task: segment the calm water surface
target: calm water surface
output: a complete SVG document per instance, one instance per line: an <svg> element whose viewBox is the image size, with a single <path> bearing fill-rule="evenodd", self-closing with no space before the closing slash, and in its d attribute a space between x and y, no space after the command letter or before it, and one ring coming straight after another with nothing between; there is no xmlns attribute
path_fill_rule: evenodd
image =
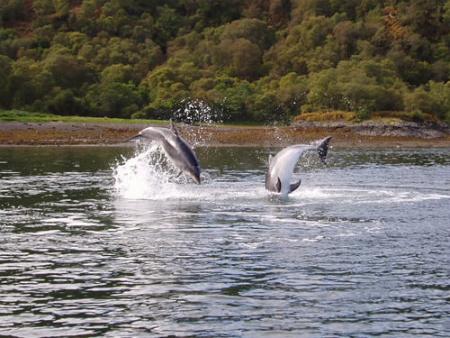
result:
<svg viewBox="0 0 450 338"><path fill-rule="evenodd" d="M248 148L199 149L199 156L205 172L203 185L178 184L166 176L156 177L144 166L149 157L134 157L133 149L105 147L73 148L45 148L0 148L0 335L21 337L100 336L128 337L175 336L215 337L324 337L341 336L450 337L450 150L331 150L328 167L322 166L313 155L299 167L303 185L285 201L267 194L263 188L268 149Z"/></svg>

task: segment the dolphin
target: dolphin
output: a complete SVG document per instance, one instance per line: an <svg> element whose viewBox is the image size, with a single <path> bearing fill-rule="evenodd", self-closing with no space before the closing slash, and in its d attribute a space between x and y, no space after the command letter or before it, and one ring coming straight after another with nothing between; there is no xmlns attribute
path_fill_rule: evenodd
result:
<svg viewBox="0 0 450 338"><path fill-rule="evenodd" d="M306 152L312 150L317 150L320 158L323 163L326 163L325 160L328 150L329 143L332 137L327 137L323 139L315 142L310 145L300 144L290 146L283 149L273 157L269 154L269 168L266 175L265 184L266 189L269 191L280 193L281 195L286 196L297 189L301 185L301 180L294 183L290 183L295 167L300 157Z"/></svg>
<svg viewBox="0 0 450 338"><path fill-rule="evenodd" d="M192 148L179 134L177 129L174 124L170 120L170 129L159 127L149 127L142 130L135 136L129 139L129 141L141 138L147 139L151 141L159 143L162 147L166 155L176 168L180 169L180 174L184 173L191 177L197 184L201 183L200 175L201 171L198 159Z"/></svg>

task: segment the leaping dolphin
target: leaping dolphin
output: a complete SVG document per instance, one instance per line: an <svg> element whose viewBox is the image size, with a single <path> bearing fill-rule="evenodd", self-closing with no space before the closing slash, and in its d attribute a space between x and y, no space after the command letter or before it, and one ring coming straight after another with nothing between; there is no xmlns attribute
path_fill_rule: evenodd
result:
<svg viewBox="0 0 450 338"><path fill-rule="evenodd" d="M198 159L192 148L179 134L174 124L170 120L170 129L158 127L149 127L142 130L135 136L128 140L135 140L133 139L144 138L159 143L163 148L165 153L174 165L176 167L180 170L180 173L184 173L191 177L199 185L201 181L200 176L201 171Z"/></svg>
<svg viewBox="0 0 450 338"><path fill-rule="evenodd" d="M299 144L290 146L283 149L273 157L269 154L269 168L266 175L265 186L267 190L279 193L284 196L286 196L297 189L301 185L301 180L291 184L290 182L296 165L300 157L306 152L310 150L317 150L320 158L323 163L325 163L325 159L328 151L328 145L332 137L326 137L325 139L315 142L311 145Z"/></svg>

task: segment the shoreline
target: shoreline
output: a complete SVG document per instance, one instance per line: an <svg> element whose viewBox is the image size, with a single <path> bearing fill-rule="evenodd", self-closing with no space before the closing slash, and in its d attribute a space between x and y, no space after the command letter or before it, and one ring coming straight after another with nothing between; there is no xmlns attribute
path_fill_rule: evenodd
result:
<svg viewBox="0 0 450 338"><path fill-rule="evenodd" d="M306 123L280 127L268 126L241 126L219 125L196 126L177 124L183 137L196 146L243 146L280 147L298 143L307 143L328 136L333 136L333 146L340 147L371 148L406 147L412 148L423 147L430 147L439 148L450 147L450 133L441 130L437 131L408 126L366 125L355 125L331 122L323 124ZM125 141L150 124L106 123L79 123L57 122L31 123L27 122L0 122L0 147L23 146L125 146L134 144ZM432 137L421 137L417 135L435 135Z"/></svg>

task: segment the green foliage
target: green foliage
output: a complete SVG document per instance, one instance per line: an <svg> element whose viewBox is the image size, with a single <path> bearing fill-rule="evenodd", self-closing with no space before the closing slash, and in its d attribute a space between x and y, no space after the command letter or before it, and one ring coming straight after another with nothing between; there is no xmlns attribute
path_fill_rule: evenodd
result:
<svg viewBox="0 0 450 338"><path fill-rule="evenodd" d="M130 83L126 84L117 82L113 82L109 83L105 83L98 85L94 85L90 87L85 98L86 103L90 112L97 116L128 118L134 113L135 113L142 107L142 99L136 87Z"/></svg>
<svg viewBox="0 0 450 338"><path fill-rule="evenodd" d="M429 94L429 98L433 104L431 112L436 113L439 118L444 119L448 122L450 122L450 82L443 83L441 82L434 82L432 81L427 84Z"/></svg>
<svg viewBox="0 0 450 338"><path fill-rule="evenodd" d="M260 72L262 60L262 53L259 47L255 44L248 40L243 38L240 38L235 40L224 40L218 45L213 56L213 63L220 68L223 68L229 75L251 80L257 78Z"/></svg>
<svg viewBox="0 0 450 338"><path fill-rule="evenodd" d="M53 0L34 0L32 6L33 4L33 9L38 16L41 17L55 13L55 8Z"/></svg>
<svg viewBox="0 0 450 338"><path fill-rule="evenodd" d="M72 90L68 89L63 90L57 87L53 91L51 96L47 101L47 110L52 113L56 114L65 115L74 115L80 113L82 107L80 99L75 96Z"/></svg>
<svg viewBox="0 0 450 338"><path fill-rule="evenodd" d="M308 87L307 78L304 76L300 76L293 72L286 75L279 79L278 87L275 91L277 96L277 100L280 104L282 108L287 114L292 115L296 114L303 103L304 104L306 101L306 96L308 92Z"/></svg>
<svg viewBox="0 0 450 338"><path fill-rule="evenodd" d="M450 0L402 0L394 1L362 0L228 0L150 0L1 0L0 8L0 106L13 109L44 110L62 115L81 114L100 116L170 117L191 102L202 102L229 121L286 121L300 113L338 110L354 112L359 119L369 118L374 112L407 110L416 114L431 114L440 119L449 120L450 40Z"/></svg>
<svg viewBox="0 0 450 338"><path fill-rule="evenodd" d="M158 8L158 18L155 24L155 28L157 33L155 36L155 41L163 46L166 46L168 40L176 36L178 31L181 27L183 23L183 18L175 9L165 5Z"/></svg>
<svg viewBox="0 0 450 338"><path fill-rule="evenodd" d="M275 41L275 35L273 31L269 28L266 22L256 19L240 19L232 22L224 26L224 29L220 39L225 40L229 40L246 39L255 44L262 49L266 49L270 47Z"/></svg>
<svg viewBox="0 0 450 338"><path fill-rule="evenodd" d="M107 83L116 82L123 83L136 82L137 80L133 71L133 68L129 65L118 64L114 64L105 68L101 73L101 83Z"/></svg>
<svg viewBox="0 0 450 338"><path fill-rule="evenodd" d="M429 82L426 86L422 86L407 94L405 98L405 106L407 110L416 113L435 113L440 118L450 122L450 82L445 83L435 82Z"/></svg>
<svg viewBox="0 0 450 338"><path fill-rule="evenodd" d="M149 74L147 78L142 82L141 87L149 98L151 103L147 105L146 109L157 117L166 117L170 116L170 112L172 112L179 107L180 103L185 99L190 97L189 92L189 87L193 82L201 77L200 71L195 67L193 63L184 63L178 64L166 65L159 67Z"/></svg>
<svg viewBox="0 0 450 338"><path fill-rule="evenodd" d="M41 65L33 60L24 57L16 61L12 66L12 71L10 81L10 88L12 95L12 101L11 105L14 107L24 107L29 108L34 102L39 100L49 93L52 85L52 79L48 72L43 71Z"/></svg>
<svg viewBox="0 0 450 338"><path fill-rule="evenodd" d="M231 121L244 120L248 120L250 119L248 106L250 99L254 92L252 87L248 81L242 81L236 78L223 77L218 79L217 83L211 92L215 99L214 103L220 106L223 112L225 120Z"/></svg>
<svg viewBox="0 0 450 338"><path fill-rule="evenodd" d="M44 63L44 70L47 70L51 74L55 84L64 88L80 88L84 83L92 81L95 77L94 72L84 60L67 54L54 54L47 57Z"/></svg>
<svg viewBox="0 0 450 338"><path fill-rule="evenodd" d="M0 3L0 25L4 22L6 22L16 20L23 18L25 14L24 1L25 0L2 0Z"/></svg>
<svg viewBox="0 0 450 338"><path fill-rule="evenodd" d="M0 55L7 56L11 58L15 58L17 54L18 48L19 39L17 39L16 32L12 29L8 29L2 28L0 25Z"/></svg>
<svg viewBox="0 0 450 338"><path fill-rule="evenodd" d="M323 110L340 110L353 111L357 112L359 118L364 119L369 117L371 112L378 110L400 110L403 108L401 104L401 96L398 92L398 88L394 86L395 82L392 71L389 71L389 64L380 64L370 61L361 62L353 61L341 61L336 68L327 69L311 75L309 85L310 90L307 96L307 103L301 108L306 111ZM379 69L384 70L379 72Z"/></svg>
<svg viewBox="0 0 450 338"><path fill-rule="evenodd" d="M0 107L4 108L9 106L10 102L9 102L11 86L11 76L12 68L11 66L12 60L5 56L0 55L0 69L2 70L0 73Z"/></svg>
<svg viewBox="0 0 450 338"><path fill-rule="evenodd" d="M32 112L32 113L23 111L15 110L0 110L0 121L8 121L31 122L36 122L40 123L45 122L52 122L57 121L62 122L85 123L123 123L140 124L144 123L153 124L167 124L167 121L162 120L136 119L107 118L103 117L90 117L73 115L69 116L64 116L46 113Z"/></svg>

